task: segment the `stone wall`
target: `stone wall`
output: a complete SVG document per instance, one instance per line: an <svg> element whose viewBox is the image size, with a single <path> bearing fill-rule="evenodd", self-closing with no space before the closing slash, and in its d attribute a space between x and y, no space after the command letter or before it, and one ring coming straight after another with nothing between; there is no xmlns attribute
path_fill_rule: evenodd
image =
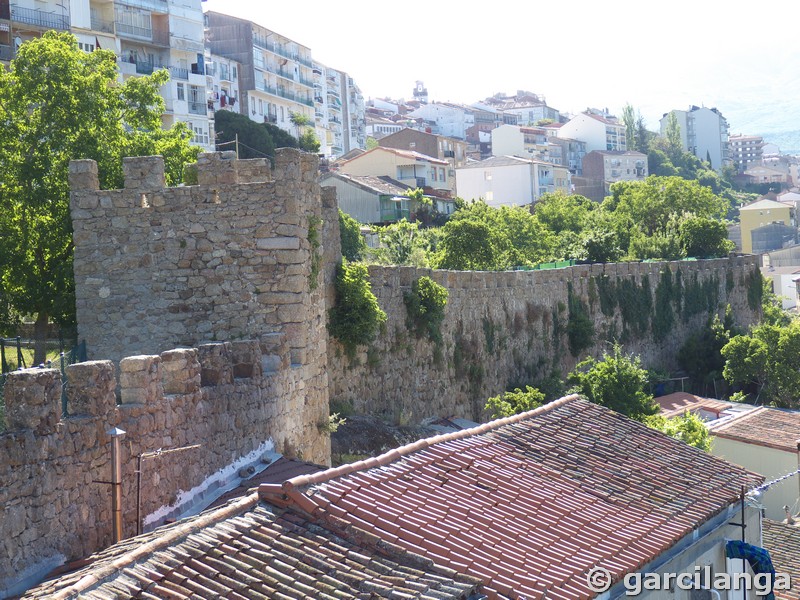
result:
<svg viewBox="0 0 800 600"><path fill-rule="evenodd" d="M125 188L117 190L98 190L97 165L91 160L73 161L70 168L71 204L75 244L74 266L79 337L87 340L90 358L118 360L126 355L160 352L178 345L191 346L220 339L254 338L279 331L287 332L287 342L299 357L308 346L308 336L316 337L314 329L306 326L322 314L322 296L310 294L311 245L308 227L321 217L320 189L316 182L318 162L316 156L282 148L276 154L274 171L264 159L236 160L232 153L201 154L196 169L199 185L167 188L164 183L164 166L162 157L124 158Z"/></svg>
<svg viewBox="0 0 800 600"><path fill-rule="evenodd" d="M20 591L66 560L81 558L112 543L111 487L107 484L111 479L111 438L107 432L116 426L126 432L121 439L124 536L137 534L137 462L140 454L162 452L143 461L139 510L141 521L151 527L190 508L197 495L213 494L215 487L238 480L236 471L225 473L244 456L257 463L264 451L273 448L288 455L324 462L329 454L328 439L316 425L295 417L304 411L302 390L311 383L290 362L291 349L277 335L268 346L251 339L124 358L117 366L110 361L92 361L67 367L68 416L62 416L60 371L52 369L30 369L11 373L5 386L7 431L0 435L0 515L0 597Z"/></svg>
<svg viewBox="0 0 800 600"><path fill-rule="evenodd" d="M383 331L371 346L362 348L354 360L348 359L338 343L329 340L329 365L332 410L349 403L356 413L378 414L399 422L415 422L428 417L454 416L482 420L487 417L481 412L487 398L512 387L539 382L554 371L564 377L586 355L600 356L608 347L606 340L621 339L625 351L640 354L645 365L674 369L677 351L691 333L703 325L711 312L722 313L729 303L739 323L745 326L757 319L759 313L748 305L747 289L758 259L753 256L691 262L597 264L541 271L513 272L464 272L373 266L369 270L372 289L389 318ZM408 327L403 294L424 274L448 289L449 295L442 330L443 343L438 347L426 338L417 338ZM653 333L653 322L657 313L659 288L665 268L670 270L671 280L687 294L697 295L704 281L713 306L691 315L673 304L674 324L660 342ZM625 322L620 305L603 313L601 283L623 281L649 291L651 305L644 328ZM570 297L582 305L594 330L594 343L574 357L569 349Z"/></svg>

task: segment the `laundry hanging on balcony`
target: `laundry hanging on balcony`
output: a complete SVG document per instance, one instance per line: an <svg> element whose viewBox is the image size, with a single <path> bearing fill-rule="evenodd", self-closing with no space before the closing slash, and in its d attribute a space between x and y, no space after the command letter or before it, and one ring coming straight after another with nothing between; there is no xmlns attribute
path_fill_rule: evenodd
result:
<svg viewBox="0 0 800 600"><path fill-rule="evenodd" d="M775 596L772 590L775 584L776 574L769 552L763 548L749 544L745 542L736 540L731 540L726 543L726 557L733 559L746 559L756 575L762 573L770 575L770 592L762 597L766 600L775 600Z"/></svg>

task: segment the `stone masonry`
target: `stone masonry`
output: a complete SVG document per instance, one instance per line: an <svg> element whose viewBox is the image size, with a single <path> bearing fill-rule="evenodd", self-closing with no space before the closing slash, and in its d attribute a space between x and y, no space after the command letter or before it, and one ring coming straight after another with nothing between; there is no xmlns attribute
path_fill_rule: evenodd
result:
<svg viewBox="0 0 800 600"><path fill-rule="evenodd" d="M5 388L7 430L0 437L0 556L0 597L20 591L66 560L81 558L112 543L111 489L107 483L111 478L111 439L107 432L115 426L125 431L122 442L124 536L137 534L137 459L140 454L190 446L189 450L160 455L143 463L139 512L142 522L161 509L164 514L180 513L179 495L199 487L211 476L270 441L285 454L324 462L329 454L328 439L316 424L296 418L305 411L303 389L311 385L290 361L291 350L280 333L266 343L253 340L241 340L124 358L117 367L112 361L93 361L67 366L67 417L62 414L61 373L54 369L29 369L10 373Z"/></svg>
<svg viewBox="0 0 800 600"><path fill-rule="evenodd" d="M332 411L349 404L356 413L378 414L396 422L417 422L428 417L457 416L482 421L488 416L482 411L487 398L515 386L536 383L554 371L564 378L580 359L590 355L598 357L609 347L605 340L622 338L624 351L641 355L644 365L676 369L675 356L689 335L705 324L711 313L723 314L728 303L742 327L756 321L760 313L747 304L747 280L757 268L757 257L742 256L727 259L650 263L593 264L541 271L495 272L436 271L406 267L369 266L372 289L389 320L376 340L350 361L337 342L329 340L329 368ZM717 289L717 301L710 312L706 310L689 318L678 315L667 338L657 343L650 328L623 336L622 314L618 306L611 317L602 313L596 282L602 276L615 283L632 280L638 284L648 280L654 298L663 269L670 269L674 277L680 272L683 281L713 282ZM407 326L403 295L420 276L428 276L448 289L449 296L442 328L443 344L438 348L426 338L418 339ZM583 303L595 330L594 344L575 358L568 349L569 287Z"/></svg>

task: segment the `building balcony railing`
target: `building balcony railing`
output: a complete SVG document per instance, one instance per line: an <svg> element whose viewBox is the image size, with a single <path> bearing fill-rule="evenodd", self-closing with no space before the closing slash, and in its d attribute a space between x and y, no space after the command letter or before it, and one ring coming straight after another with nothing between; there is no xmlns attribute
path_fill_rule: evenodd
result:
<svg viewBox="0 0 800 600"><path fill-rule="evenodd" d="M176 67L170 65L169 70L172 78L177 79L188 80L188 76L189 72L187 68Z"/></svg>
<svg viewBox="0 0 800 600"><path fill-rule="evenodd" d="M64 30L68 30L70 18L68 14L63 14L52 12L45 12L41 10L25 8L19 7L15 5L10 5L10 14L11 20L17 22L49 29Z"/></svg>
<svg viewBox="0 0 800 600"><path fill-rule="evenodd" d="M305 98L291 91L280 88L274 88L262 82L255 85L256 89L267 93L300 103L310 107L315 106L312 100Z"/></svg>
<svg viewBox="0 0 800 600"><path fill-rule="evenodd" d="M188 101L189 109L189 113L201 115L205 115L207 111L207 103L198 101Z"/></svg>
<svg viewBox="0 0 800 600"><path fill-rule="evenodd" d="M123 23L117 21L115 24L116 26L116 34L123 36L132 36L138 38L142 38L150 40L153 36L153 32L152 28L146 28Z"/></svg>
<svg viewBox="0 0 800 600"><path fill-rule="evenodd" d="M313 64L311 60L304 58L297 54L290 53L281 47L268 41L267 37L254 34L253 37L253 43L254 45L267 50L291 60L293 60L310 68L312 68Z"/></svg>
<svg viewBox="0 0 800 600"><path fill-rule="evenodd" d="M123 56L119 57L119 62L135 65L136 74L148 75L159 69L166 68L164 65L147 61L140 61L130 57Z"/></svg>
<svg viewBox="0 0 800 600"><path fill-rule="evenodd" d="M114 33L114 21L108 21L92 17L91 20L91 30L96 31L107 33Z"/></svg>
<svg viewBox="0 0 800 600"><path fill-rule="evenodd" d="M0 45L0 61L10 61L14 56L13 47L6 45Z"/></svg>
<svg viewBox="0 0 800 600"><path fill-rule="evenodd" d="M120 4L152 11L158 13L168 14L168 4L167 0L118 0Z"/></svg>

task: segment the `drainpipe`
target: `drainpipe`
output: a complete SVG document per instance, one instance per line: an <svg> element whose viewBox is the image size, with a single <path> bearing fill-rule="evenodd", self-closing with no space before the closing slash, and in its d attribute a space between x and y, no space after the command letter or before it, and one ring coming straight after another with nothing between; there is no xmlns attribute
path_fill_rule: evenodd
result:
<svg viewBox="0 0 800 600"><path fill-rule="evenodd" d="M113 541L114 543L118 542L123 538L122 519L122 483L121 450L120 446L121 438L126 432L118 427L114 428L106 432L112 439L112 476L111 480L112 490Z"/></svg>

